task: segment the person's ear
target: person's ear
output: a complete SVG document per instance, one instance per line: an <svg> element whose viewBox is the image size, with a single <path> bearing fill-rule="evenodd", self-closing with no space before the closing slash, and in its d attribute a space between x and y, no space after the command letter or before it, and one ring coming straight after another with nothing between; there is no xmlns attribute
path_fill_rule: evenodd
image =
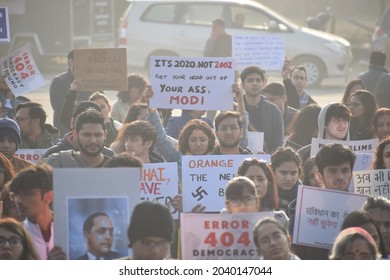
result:
<svg viewBox="0 0 390 280"><path fill-rule="evenodd" d="M146 145L149 149L153 144L153 141L152 140L149 140L145 141L145 147Z"/></svg>
<svg viewBox="0 0 390 280"><path fill-rule="evenodd" d="M43 196L43 200L49 205L53 202L53 191L48 191L46 192L45 192Z"/></svg>
<svg viewBox="0 0 390 280"><path fill-rule="evenodd" d="M225 201L225 207L228 213L231 213L231 211L228 201Z"/></svg>

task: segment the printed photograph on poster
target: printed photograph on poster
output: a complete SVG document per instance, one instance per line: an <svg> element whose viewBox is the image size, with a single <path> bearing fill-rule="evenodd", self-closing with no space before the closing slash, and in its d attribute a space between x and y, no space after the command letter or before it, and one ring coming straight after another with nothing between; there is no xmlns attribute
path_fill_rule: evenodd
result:
<svg viewBox="0 0 390 280"><path fill-rule="evenodd" d="M128 250L127 229L130 215L128 211L128 200L126 197L86 198L75 198L67 198L68 228L68 251L70 260L85 260L94 259L109 260L123 257L129 254Z"/></svg>

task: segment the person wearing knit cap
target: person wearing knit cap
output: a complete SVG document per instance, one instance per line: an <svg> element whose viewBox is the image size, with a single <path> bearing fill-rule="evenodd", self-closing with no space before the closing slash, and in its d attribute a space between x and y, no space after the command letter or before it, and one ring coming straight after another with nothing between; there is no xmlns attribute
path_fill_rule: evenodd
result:
<svg viewBox="0 0 390 280"><path fill-rule="evenodd" d="M172 217L168 207L158 203L149 201L145 201L136 205L133 211L128 229L128 238L133 252L133 256L126 259L141 260L160 260L169 258L169 248L173 240L174 226Z"/></svg>
<svg viewBox="0 0 390 280"><path fill-rule="evenodd" d="M351 227L345 229L340 232L335 241L333 245L331 253L329 256L329 260L376 260L380 258L380 253L375 242L372 237L367 231L362 228L358 227Z"/></svg>
<svg viewBox="0 0 390 280"><path fill-rule="evenodd" d="M33 163L26 161L15 156L15 153L19 147L21 143L21 134L20 129L18 125L14 120L7 118L0 118L0 153L4 154L8 158L12 164L16 173L20 170L33 164Z"/></svg>

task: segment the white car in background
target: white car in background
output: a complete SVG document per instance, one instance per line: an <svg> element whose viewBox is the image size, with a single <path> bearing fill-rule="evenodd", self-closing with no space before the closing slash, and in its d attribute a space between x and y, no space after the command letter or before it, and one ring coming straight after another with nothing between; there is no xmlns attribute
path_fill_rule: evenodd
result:
<svg viewBox="0 0 390 280"><path fill-rule="evenodd" d="M210 35L212 20L218 17L224 18L227 32L231 34L254 34L264 36L281 36L285 40L286 56L296 65L304 65L308 72L309 85L318 86L327 77L347 77L352 59L351 45L347 40L335 35L299 26L271 9L254 1L224 0L194 1L174 0L162 1L131 1L121 20L119 34L119 47L127 47L127 59L129 67L143 67L148 68L150 56L168 56L201 57L206 41ZM244 26L235 28L234 21L235 17L240 14L244 16Z"/></svg>

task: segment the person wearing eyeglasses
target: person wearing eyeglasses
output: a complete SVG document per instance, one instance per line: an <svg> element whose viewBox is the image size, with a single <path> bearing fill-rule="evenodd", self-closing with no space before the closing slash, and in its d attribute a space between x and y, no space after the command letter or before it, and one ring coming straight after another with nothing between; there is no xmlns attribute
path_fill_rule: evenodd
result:
<svg viewBox="0 0 390 280"><path fill-rule="evenodd" d="M117 252L111 250L113 244L114 228L110 217L106 213L100 212L95 212L87 217L83 225L83 233L84 239L87 245L87 249L86 253L76 259L80 260L109 260L121 257L121 254Z"/></svg>
<svg viewBox="0 0 390 280"><path fill-rule="evenodd" d="M35 248L34 243L29 233L21 223L16 220L12 218L5 218L0 220L0 260L39 260L41 259Z"/></svg>
<svg viewBox="0 0 390 280"><path fill-rule="evenodd" d="M134 260L161 260L170 258L170 246L173 240L174 226L173 220L169 209L164 205L150 201L143 201L135 206L131 218L127 233L130 244L129 247L132 248L132 256L126 257L121 259Z"/></svg>
<svg viewBox="0 0 390 280"><path fill-rule="evenodd" d="M287 96L287 105L298 110L309 104L317 104L317 102L307 93L306 89L308 85L307 80L307 70L303 65L295 66L292 65L290 60L286 59L284 62L281 73L283 79L283 83L285 87Z"/></svg>

